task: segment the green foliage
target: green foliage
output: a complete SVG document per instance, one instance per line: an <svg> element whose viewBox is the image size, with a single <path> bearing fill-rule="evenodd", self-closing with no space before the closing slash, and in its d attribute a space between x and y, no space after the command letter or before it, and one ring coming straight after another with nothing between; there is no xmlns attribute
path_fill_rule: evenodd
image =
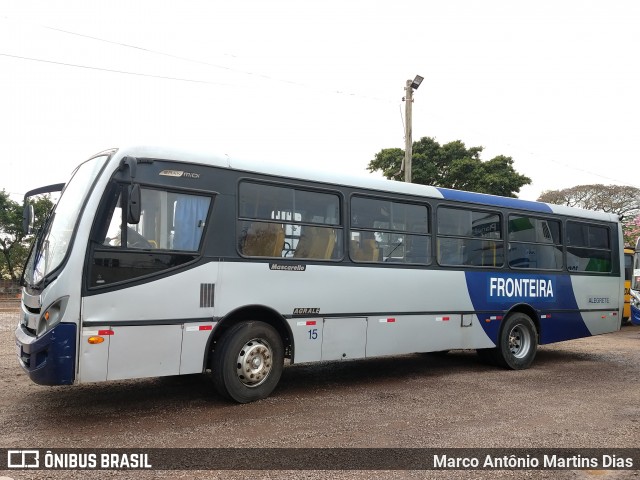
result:
<svg viewBox="0 0 640 480"><path fill-rule="evenodd" d="M0 193L0 278L18 279L28 254L32 237L24 234L22 225L23 205L11 199L3 189ZM53 204L48 195L30 199L34 209L36 229L40 228Z"/></svg>
<svg viewBox="0 0 640 480"><path fill-rule="evenodd" d="M515 197L521 187L532 182L529 178L516 172L513 168L513 158L500 155L488 161L482 161L480 157L483 147L467 147L460 140L441 145L431 137L424 137L413 143L412 154L412 182L422 184L511 197ZM370 172L381 171L386 178L401 181L404 177L401 167L404 156L404 150L398 148L382 149L367 166Z"/></svg>

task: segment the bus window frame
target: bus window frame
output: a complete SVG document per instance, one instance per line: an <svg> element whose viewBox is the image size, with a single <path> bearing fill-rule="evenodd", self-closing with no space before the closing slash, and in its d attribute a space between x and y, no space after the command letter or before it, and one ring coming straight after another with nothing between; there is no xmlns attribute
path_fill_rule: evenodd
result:
<svg viewBox="0 0 640 480"><path fill-rule="evenodd" d="M434 224L433 233L435 237L435 250L434 255L436 262L440 267L449 268L464 269L468 268L475 269L489 269L500 270L509 269L508 262L506 258L505 253L508 244L505 233L505 217L511 212L500 208L494 208L465 204L438 203L434 207ZM500 223L500 239L448 234L439 234L438 223L441 209L448 209L459 210L469 212L479 212L498 216ZM476 265L465 263L446 263L440 260L440 238L448 239L461 240L475 239L475 240L494 242L497 248L501 245L503 250L501 265Z"/></svg>
<svg viewBox="0 0 640 480"><path fill-rule="evenodd" d="M111 289L117 289L152 280L161 276L169 275L177 270L188 268L201 260L205 253L215 202L219 193L215 191L208 191L197 189L182 188L149 182L140 183L140 188L149 190L162 191L168 193L205 197L209 199L209 204L204 226L198 249L193 251L158 248L147 249L127 246L125 233L120 245L106 245L102 243L107 233L109 226L106 222L107 214L112 219L118 208L118 199L126 201L127 188L129 183L118 178L114 175L104 189L93 220L89 236L89 244L86 250L85 269L83 288L85 292L99 293ZM186 261L180 262L171 261L177 264L151 272L99 285L92 285L92 270L96 257L96 253L133 256L138 255L146 256L151 255L170 257L177 257ZM125 209L121 209L121 222L120 227L126 232L127 222Z"/></svg>
<svg viewBox="0 0 640 480"><path fill-rule="evenodd" d="M242 176L237 179L235 187L235 224L234 238L235 250L238 257L250 261L274 260L283 261L308 262L324 262L339 263L344 260L346 253L345 241L347 228L346 220L344 191L318 186L312 186L294 181L276 181L257 176ZM335 196L339 202L337 212L339 216L337 223L333 224L307 221L298 221L294 219L269 219L241 215L241 185L250 183L262 186L287 189L293 191L309 192ZM336 245L341 245L341 253L334 258L335 251L331 258L309 258L289 256L275 256L247 255L242 251L241 244L243 237L243 225L253 223L282 225L285 230L285 245L288 238L293 236L299 239L300 235L296 236L292 234L287 237L286 226L299 227L313 227L334 229L336 237ZM290 251L295 253L295 249L291 244Z"/></svg>
<svg viewBox="0 0 640 480"><path fill-rule="evenodd" d="M577 217L563 218L563 245L565 258L564 262L566 271L573 275L579 274L582 275L598 275L603 276L620 274L624 276L624 272L619 272L619 264L620 258L615 258L614 254L618 253L615 244L617 237L614 233L610 225L588 219ZM609 252L610 256L610 269L607 271L581 270L574 270L569 268L569 257L571 248L576 249L595 251ZM578 246L569 242L569 234L568 230L571 223L593 226L603 228L607 230L608 248L585 246ZM622 255L624 255L624 249L622 249Z"/></svg>
<svg viewBox="0 0 640 480"><path fill-rule="evenodd" d="M565 220L561 217L550 217L539 215L532 215L525 212L517 211L509 211L506 216L507 220L505 228L506 228L507 253L506 266L510 269L522 272L542 271L558 273L557 272L567 271L566 256L566 237L564 231ZM521 245L543 245L551 246L557 249L559 248L562 260L562 265L558 268L532 268L520 267L511 265L511 261L508 257L511 243L515 243ZM512 216L531 218L533 219L556 222L559 224L559 231L560 239L558 243L549 243L514 240L509 239L510 232L509 225Z"/></svg>
<svg viewBox="0 0 640 480"><path fill-rule="evenodd" d="M353 193L349 196L348 211L348 228L346 229L347 243L347 250L350 261L359 265L392 265L396 267L407 267L430 268L435 265L434 258L434 206L431 202L412 197L410 198L399 197L391 194L385 195L379 195L358 191ZM427 262L410 262L406 261L406 251L404 257L405 261L396 261L390 260L391 256L385 260L381 251L381 258L378 260L362 260L355 258L355 253L352 248L351 237L351 232L366 232L374 234L376 233L392 235L392 234L401 235L406 239L408 237L421 237L427 239L428 243ZM353 219L353 202L354 198L361 199L367 199L395 204L401 204L426 208L426 232L418 232L406 228L403 230L392 229L391 226L384 228L372 226L366 227L354 226Z"/></svg>

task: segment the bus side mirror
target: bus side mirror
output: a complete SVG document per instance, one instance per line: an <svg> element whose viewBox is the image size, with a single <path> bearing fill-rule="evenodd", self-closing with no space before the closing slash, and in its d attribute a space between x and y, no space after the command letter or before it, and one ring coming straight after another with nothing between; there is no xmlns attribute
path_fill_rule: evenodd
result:
<svg viewBox="0 0 640 480"><path fill-rule="evenodd" d="M141 192L139 184L133 184L128 187L127 223L132 224L137 224L140 222L141 210Z"/></svg>
<svg viewBox="0 0 640 480"><path fill-rule="evenodd" d="M25 203L23 210L23 222L22 227L24 234L28 235L33 232L34 228L34 209L33 205L29 203Z"/></svg>

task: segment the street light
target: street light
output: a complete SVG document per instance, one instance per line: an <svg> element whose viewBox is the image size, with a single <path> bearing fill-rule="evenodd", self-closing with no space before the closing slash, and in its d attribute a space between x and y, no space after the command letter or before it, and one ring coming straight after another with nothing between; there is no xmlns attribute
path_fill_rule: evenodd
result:
<svg viewBox="0 0 640 480"><path fill-rule="evenodd" d="M405 110L405 155L404 160L405 182L411 183L412 167L412 114L413 92L415 90L420 86L424 78L422 76L416 75L414 80L407 80L405 90L407 91L404 99L406 103Z"/></svg>
<svg viewBox="0 0 640 480"><path fill-rule="evenodd" d="M416 76L412 82L411 84L411 88L415 90L418 89L424 78L418 75L416 75Z"/></svg>

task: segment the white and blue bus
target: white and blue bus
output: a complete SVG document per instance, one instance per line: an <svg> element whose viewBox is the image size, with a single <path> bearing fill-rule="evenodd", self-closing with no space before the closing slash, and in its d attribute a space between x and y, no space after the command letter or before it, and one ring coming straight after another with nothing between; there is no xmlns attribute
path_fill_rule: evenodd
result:
<svg viewBox="0 0 640 480"><path fill-rule="evenodd" d="M616 215L521 200L372 178L355 178L233 160L223 156L159 148L133 147L104 151L77 167L45 224L36 237L23 276L22 314L15 334L20 364L36 384L54 385L209 372L219 393L239 403L267 397L278 384L285 361L300 363L474 348L486 360L512 370L530 367L538 345L618 331L622 318L624 277L622 232Z"/></svg>

